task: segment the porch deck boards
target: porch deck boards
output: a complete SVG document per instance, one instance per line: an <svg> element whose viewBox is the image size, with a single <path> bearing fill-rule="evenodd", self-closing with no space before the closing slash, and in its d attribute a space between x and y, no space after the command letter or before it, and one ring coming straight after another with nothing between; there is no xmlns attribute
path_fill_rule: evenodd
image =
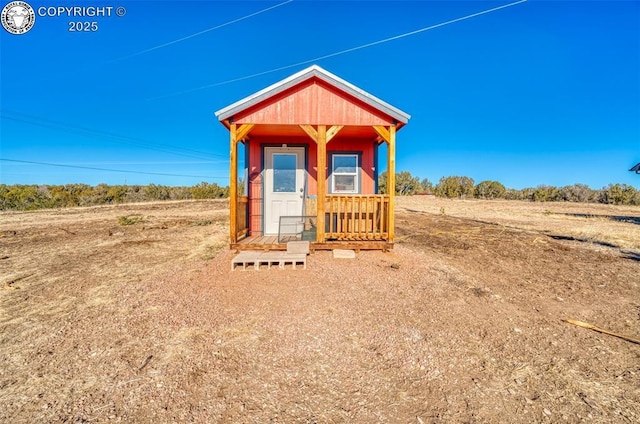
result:
<svg viewBox="0 0 640 424"><path fill-rule="evenodd" d="M351 249L357 251L364 250L378 250L387 251L393 248L393 243L386 240L352 239L348 240L335 240L325 241L324 243L310 242L310 249L313 253L316 250ZM230 248L240 252L247 251L283 251L287 250L287 243L277 243L277 237L273 236L248 236L235 243L230 244Z"/></svg>

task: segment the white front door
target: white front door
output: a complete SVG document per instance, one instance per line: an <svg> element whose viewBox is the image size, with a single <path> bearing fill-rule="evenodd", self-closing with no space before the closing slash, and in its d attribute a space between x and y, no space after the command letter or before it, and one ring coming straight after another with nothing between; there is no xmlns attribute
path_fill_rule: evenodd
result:
<svg viewBox="0 0 640 424"><path fill-rule="evenodd" d="M278 235L280 216L302 216L303 210L305 177L304 147L265 147L265 184L264 191L265 226L264 235Z"/></svg>

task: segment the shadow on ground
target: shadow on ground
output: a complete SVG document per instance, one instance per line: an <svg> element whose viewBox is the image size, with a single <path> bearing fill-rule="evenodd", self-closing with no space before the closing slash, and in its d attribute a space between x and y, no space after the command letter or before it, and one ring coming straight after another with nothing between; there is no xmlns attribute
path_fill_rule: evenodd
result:
<svg viewBox="0 0 640 424"><path fill-rule="evenodd" d="M635 216L613 215L594 214L576 213L555 213L558 215L562 215L575 217L582 218L594 218L611 220L613 221L640 225L640 217Z"/></svg>

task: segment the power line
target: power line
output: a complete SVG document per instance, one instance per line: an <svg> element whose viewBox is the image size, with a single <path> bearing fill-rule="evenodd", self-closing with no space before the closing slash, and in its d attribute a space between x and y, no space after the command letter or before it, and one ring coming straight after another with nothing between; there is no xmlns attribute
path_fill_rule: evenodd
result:
<svg viewBox="0 0 640 424"><path fill-rule="evenodd" d="M90 128L72 124L56 121L50 119L13 111L9 110L2 110L2 118L35 125L48 126L49 128L62 127L58 129L65 130L64 126L77 131L93 133L104 135L114 138L119 138L131 141L138 142L139 145L148 146L155 146L199 154L217 156L223 156L207 152L155 142L134 137L121 135L103 130ZM7 112L10 115L16 115L21 118L6 116Z"/></svg>
<svg viewBox="0 0 640 424"><path fill-rule="evenodd" d="M141 174L145 175L166 176L179 177L214 179L222 177L218 177L195 175L174 174L166 173L147 172L139 171L133 171L114 169L103 168L82 166L65 164L52 163L32 161L21 160L4 158L0 158L0 161L19 163L25 164L40 165L57 167L81 169L124 173Z"/></svg>
<svg viewBox="0 0 640 424"><path fill-rule="evenodd" d="M106 63L116 62L137 56L165 47L190 39L211 31L233 24L258 15L292 2L295 0L288 0L278 4L230 21L218 25L198 32L172 41L168 42L122 57L110 60Z"/></svg>
<svg viewBox="0 0 640 424"><path fill-rule="evenodd" d="M0 116L1 119L14 121L70 133L77 133L85 135L97 135L110 138L114 142L122 144L133 144L148 149L176 155L198 159L206 159L200 155L205 155L223 158L228 161L227 156L203 151L154 142L139 138L117 134L112 132L65 123L44 118L13 111L4 110ZM7 116L7 112L10 115L16 116Z"/></svg>
<svg viewBox="0 0 640 424"><path fill-rule="evenodd" d="M278 4L232 20L198 32L181 38L158 45L141 51L117 58L107 60L101 63L94 64L83 68L75 68L73 71L57 75L56 77L60 77L62 75L71 75L80 72L85 72L92 69L109 64L117 62L141 55L165 47L193 38L206 33L244 20L258 15L290 3L295 0L288 0ZM54 78L50 75L46 78L44 78L45 81Z"/></svg>
<svg viewBox="0 0 640 424"><path fill-rule="evenodd" d="M145 99L148 100L157 100L193 92L244 80L287 69L311 63L363 49L403 38L448 25L517 5L525 2L528 0L519 0L519 1L478 12L458 18L419 29L365 44L347 49L291 64L241 77L202 86L161 96Z"/></svg>
<svg viewBox="0 0 640 424"><path fill-rule="evenodd" d="M67 163L73 165L92 166L94 165L99 166L129 166L174 165L192 165L215 164L221 163L221 161L213 160L191 161L110 161L107 160L103 161L84 161L80 162L76 161Z"/></svg>

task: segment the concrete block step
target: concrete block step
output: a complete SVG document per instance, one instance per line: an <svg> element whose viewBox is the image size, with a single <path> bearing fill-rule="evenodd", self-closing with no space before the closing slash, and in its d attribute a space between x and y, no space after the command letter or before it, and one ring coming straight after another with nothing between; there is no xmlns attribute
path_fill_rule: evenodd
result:
<svg viewBox="0 0 640 424"><path fill-rule="evenodd" d="M243 251L233 258L231 264L231 271L235 270L238 266L242 266L242 270L246 270L248 266L253 266L253 270L259 270L261 265L267 265L267 269L271 269L272 266L277 265L279 269L284 269L287 264L291 265L293 269L296 269L296 265L302 264L304 269L306 269L306 263L307 255L304 253L292 253L277 251L263 252Z"/></svg>

